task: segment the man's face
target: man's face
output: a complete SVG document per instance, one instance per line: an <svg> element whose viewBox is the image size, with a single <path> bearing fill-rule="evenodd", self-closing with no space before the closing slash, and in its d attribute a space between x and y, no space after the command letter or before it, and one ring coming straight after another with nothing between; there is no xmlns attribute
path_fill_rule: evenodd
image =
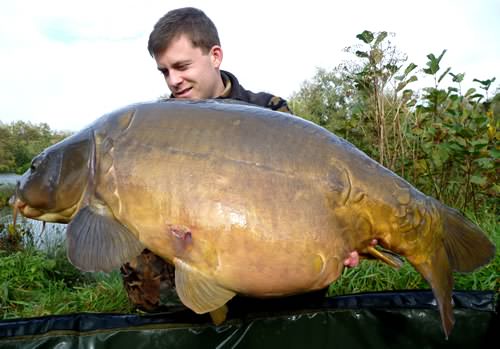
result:
<svg viewBox="0 0 500 349"><path fill-rule="evenodd" d="M163 73L167 84L172 93L175 98L198 99L214 98L220 95L224 89L219 69L222 59L222 50L219 46L215 46L206 54L199 48L193 46L189 38L185 35L182 35L171 43L163 53L154 56L159 70Z"/></svg>

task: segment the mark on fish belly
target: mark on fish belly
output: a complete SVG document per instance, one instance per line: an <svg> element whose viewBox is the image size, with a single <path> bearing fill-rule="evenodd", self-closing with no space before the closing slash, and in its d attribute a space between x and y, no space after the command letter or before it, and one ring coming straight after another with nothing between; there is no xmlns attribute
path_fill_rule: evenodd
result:
<svg viewBox="0 0 500 349"><path fill-rule="evenodd" d="M182 252L188 250L192 245L192 232L188 227L180 225L168 224L168 231L174 238L174 245L177 252Z"/></svg>
<svg viewBox="0 0 500 349"><path fill-rule="evenodd" d="M189 243L192 242L192 238L191 231L187 227L179 225L170 225L169 228L171 233L177 238L181 240Z"/></svg>

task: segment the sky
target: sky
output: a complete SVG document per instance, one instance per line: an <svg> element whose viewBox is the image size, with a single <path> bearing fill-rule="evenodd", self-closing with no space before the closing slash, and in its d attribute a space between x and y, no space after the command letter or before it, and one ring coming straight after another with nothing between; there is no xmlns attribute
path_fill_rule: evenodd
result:
<svg viewBox="0 0 500 349"><path fill-rule="evenodd" d="M132 103L154 100L168 93L167 87L147 49L147 39L156 21L171 9L187 6L199 7L213 20L218 29L224 56L221 68L235 74L244 87L255 92L264 91L287 98L300 89L301 84L314 76L317 68L331 69L350 57L343 48L357 44L356 35L364 30L393 32L395 36L390 40L420 69L425 68L428 53L440 54L444 48L448 50L442 61L443 69L450 66L455 73L466 73L464 86L477 87L473 79L500 78L500 0L422 0L414 2L397 0L301 1L269 1L201 0L197 1L155 0L74 0L0 0L0 121L4 123L20 120L48 124L54 130L77 131L104 114Z"/></svg>

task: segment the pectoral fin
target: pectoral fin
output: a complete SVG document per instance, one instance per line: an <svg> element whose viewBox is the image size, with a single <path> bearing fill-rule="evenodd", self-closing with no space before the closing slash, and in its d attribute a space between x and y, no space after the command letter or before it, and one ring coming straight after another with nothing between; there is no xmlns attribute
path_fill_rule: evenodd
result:
<svg viewBox="0 0 500 349"><path fill-rule="evenodd" d="M394 268L399 269L404 263L402 259L397 255L387 250L381 250L377 249L373 246L368 246L370 247L367 247L365 252L382 261Z"/></svg>
<svg viewBox="0 0 500 349"><path fill-rule="evenodd" d="M217 284L216 281L202 273L188 264L179 259L174 258L175 270L175 279L176 287L179 297L184 304L195 312L201 314L209 312L218 313L218 309L222 308L229 300L235 296L235 293ZM222 322L224 319L218 321Z"/></svg>
<svg viewBox="0 0 500 349"><path fill-rule="evenodd" d="M127 262L141 253L144 248L142 244L128 229L115 219L111 211L103 204L94 203L81 209L70 223L67 229L68 257L72 264L84 271L102 271L109 272Z"/></svg>

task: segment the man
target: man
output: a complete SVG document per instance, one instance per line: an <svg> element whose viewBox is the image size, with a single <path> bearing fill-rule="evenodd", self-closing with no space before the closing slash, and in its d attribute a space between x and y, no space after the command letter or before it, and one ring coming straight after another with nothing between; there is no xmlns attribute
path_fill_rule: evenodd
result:
<svg viewBox="0 0 500 349"><path fill-rule="evenodd" d="M203 99L216 98L229 98L280 111L289 112L286 101L280 98L264 92L256 93L246 90L241 86L235 76L228 72L220 70L223 57L223 53L216 28L212 21L200 10L193 8L180 8L169 12L158 21L150 35L148 45L148 50L157 63L158 70L162 73L171 92L171 98Z"/></svg>
<svg viewBox="0 0 500 349"><path fill-rule="evenodd" d="M227 71L220 70L223 54L217 30L214 24L201 10L188 7L170 11L156 23L148 41L148 51L155 60L158 70L162 73L171 92L171 98L188 99L232 99L284 112L290 112L285 99L264 92L256 93L246 90L240 85L236 77ZM141 255L121 268L124 282L129 298L135 306L150 311L157 309L161 305L168 305L175 293L174 271L173 267L146 249Z"/></svg>

